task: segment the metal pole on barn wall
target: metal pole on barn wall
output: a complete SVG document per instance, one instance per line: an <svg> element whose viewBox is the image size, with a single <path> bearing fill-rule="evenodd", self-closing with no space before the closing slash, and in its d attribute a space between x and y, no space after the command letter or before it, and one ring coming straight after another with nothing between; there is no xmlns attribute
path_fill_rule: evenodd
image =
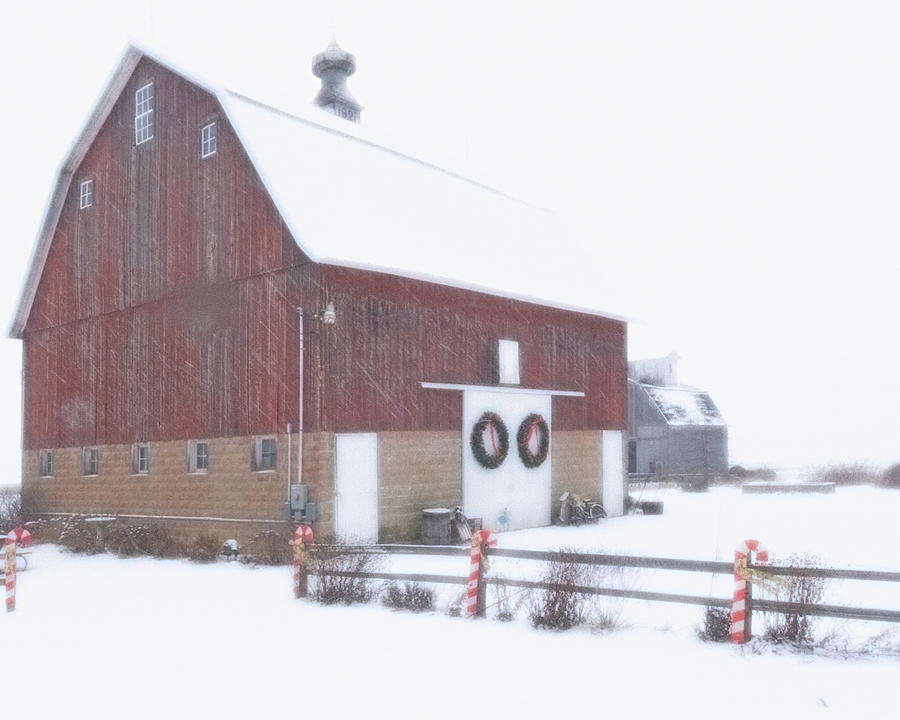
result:
<svg viewBox="0 0 900 720"><path fill-rule="evenodd" d="M14 532L10 532L4 539L4 549L5 561L4 566L6 598L6 611L11 612L15 610L16 582L16 556L17 538Z"/></svg>
<svg viewBox="0 0 900 720"><path fill-rule="evenodd" d="M304 524L300 524L295 533L294 539L289 542L293 548L293 588L295 598L299 599L307 596L308 590L308 574L306 545L314 542L315 536L311 526Z"/></svg>

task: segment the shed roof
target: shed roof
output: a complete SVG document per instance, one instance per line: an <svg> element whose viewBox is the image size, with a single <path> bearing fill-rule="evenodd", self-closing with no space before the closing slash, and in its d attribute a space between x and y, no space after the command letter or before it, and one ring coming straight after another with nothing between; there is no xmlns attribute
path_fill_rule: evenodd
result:
<svg viewBox="0 0 900 720"><path fill-rule="evenodd" d="M560 281L572 272L585 271L580 242L552 212L525 203L488 186L381 144L362 126L342 120L310 104L303 114L285 112L200 79L143 49L131 46L125 53L61 168L37 239L33 261L10 333L20 338L26 322L60 212L74 174L139 61L145 56L215 95L300 249L313 261L386 272L621 320L626 318L597 309L592 302L597 289L590 283Z"/></svg>
<svg viewBox="0 0 900 720"><path fill-rule="evenodd" d="M717 407L706 392L692 388L682 387L663 387L646 384L640 385L658 408L669 425L726 425L725 421Z"/></svg>

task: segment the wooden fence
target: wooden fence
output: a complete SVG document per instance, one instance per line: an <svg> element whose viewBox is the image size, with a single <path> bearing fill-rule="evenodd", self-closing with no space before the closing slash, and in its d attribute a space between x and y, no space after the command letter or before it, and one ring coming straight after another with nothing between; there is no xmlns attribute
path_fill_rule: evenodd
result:
<svg viewBox="0 0 900 720"><path fill-rule="evenodd" d="M485 548L485 554L491 558L505 558L546 562L563 561L593 566L663 570L730 575L735 571L733 563L721 561L708 561L621 555L501 548ZM747 624L748 629L752 609L757 611L885 622L900 622L900 610L877 609L838 605L810 604L752 598L748 591ZM770 576L803 577L900 583L900 572L747 564L751 572L760 571ZM395 555L448 556L469 557L468 547L446 546L388 545L309 545L310 553ZM727 608L732 608L732 599L647 591L624 588L585 586L570 587L571 592L620 598ZM468 579L466 575L335 571L324 571L324 575L366 578L380 580L465 585ZM486 584L538 590L550 589L551 585L541 581L485 576ZM477 615L484 616L485 600L482 592Z"/></svg>

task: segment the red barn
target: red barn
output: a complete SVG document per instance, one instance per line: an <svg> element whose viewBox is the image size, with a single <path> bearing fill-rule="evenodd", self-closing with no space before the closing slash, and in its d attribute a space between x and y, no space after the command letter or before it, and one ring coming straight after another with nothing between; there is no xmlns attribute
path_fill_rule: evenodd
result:
<svg viewBox="0 0 900 720"><path fill-rule="evenodd" d="M240 536L307 516L325 533L386 541L418 538L423 508L460 506L493 530L550 524L554 498L567 489L603 500L612 515L623 511L623 446L626 415L626 323L619 317L568 305L563 297L535 301L545 269L540 259L507 269L511 259L553 247L558 229L552 216L493 189L380 144L356 123L361 109L344 84L355 60L334 44L313 60L323 88L308 112L290 114L198 80L136 47L127 51L58 175L11 335L24 343L24 498L33 514L99 513L170 524L178 531Z"/></svg>

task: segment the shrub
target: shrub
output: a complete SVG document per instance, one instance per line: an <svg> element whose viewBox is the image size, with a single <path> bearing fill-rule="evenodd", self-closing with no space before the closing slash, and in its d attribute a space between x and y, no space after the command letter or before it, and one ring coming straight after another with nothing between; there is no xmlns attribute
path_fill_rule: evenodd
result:
<svg viewBox="0 0 900 720"><path fill-rule="evenodd" d="M508 622L513 620L517 617L518 612L526 597L521 590L516 590L510 586L492 583L489 587L493 589L493 601L490 606L494 608L495 613L494 618L502 622Z"/></svg>
<svg viewBox="0 0 900 720"><path fill-rule="evenodd" d="M96 527L86 522L84 516L72 516L65 519L57 541L62 547L70 552L91 554L103 552L105 548L98 541L97 531Z"/></svg>
<svg viewBox="0 0 900 720"><path fill-rule="evenodd" d="M748 471L743 466L739 465L734 465L729 468L728 473L731 476L739 478L743 478L748 475Z"/></svg>
<svg viewBox="0 0 900 720"><path fill-rule="evenodd" d="M261 565L282 565L289 564L292 559L291 534L286 532L265 531L254 536L247 545L241 558L242 561Z"/></svg>
<svg viewBox="0 0 900 720"><path fill-rule="evenodd" d="M702 623L697 629L697 633L700 638L707 641L716 642L725 642L730 639L731 629L731 614L729 610L719 607L707 606L703 618Z"/></svg>
<svg viewBox="0 0 900 720"><path fill-rule="evenodd" d="M22 526L24 522L24 517L22 507L21 492L16 488L10 487L8 488L0 488L0 535L4 535L14 528Z"/></svg>
<svg viewBox="0 0 900 720"><path fill-rule="evenodd" d="M848 464L846 465L836 465L819 469L816 474L816 479L821 482L832 482L838 485L856 485L875 482L878 476L873 472L871 468L863 464Z"/></svg>
<svg viewBox="0 0 900 720"><path fill-rule="evenodd" d="M184 549L187 557L194 562L203 563L211 563L216 561L218 556L222 549L222 545L215 536L207 535L200 535L187 542Z"/></svg>
<svg viewBox="0 0 900 720"><path fill-rule="evenodd" d="M900 488L900 463L897 463L886 470L883 475L883 483L889 487Z"/></svg>
<svg viewBox="0 0 900 720"><path fill-rule="evenodd" d="M144 555L160 558L171 558L185 555L184 547L176 541L165 527L154 523L138 524L127 524L123 522L117 522L109 526L106 532L106 549L122 557L132 557Z"/></svg>
<svg viewBox="0 0 900 720"><path fill-rule="evenodd" d="M320 548L311 557L310 570L314 578L311 596L316 600L324 604L349 604L370 602L375 592L375 582L370 578L353 576L357 573L373 572L379 568L381 557L368 552L342 553L338 546L333 549Z"/></svg>
<svg viewBox="0 0 900 720"><path fill-rule="evenodd" d="M383 604L388 608L409 610L413 612L420 612L433 611L435 607L435 594L432 589L415 582L404 582L403 584L391 583L385 588L382 598Z"/></svg>
<svg viewBox="0 0 900 720"><path fill-rule="evenodd" d="M828 582L827 578L813 577L779 576L777 585L772 593L776 600L800 604L799 612L775 613L767 613L765 638L775 642L788 642L801 645L810 645L813 641L813 618L802 613L802 606L809 606L821 602ZM802 567L822 567L820 559L815 555L796 554L788 557L786 561L789 566Z"/></svg>
<svg viewBox="0 0 900 720"><path fill-rule="evenodd" d="M597 573L593 567L577 563L573 556L577 551L571 548L565 548L560 551L560 557L549 563L541 578L541 582L547 584L547 588L535 591L528 599L528 617L533 627L557 630L567 630L586 623L590 618L588 595L577 591L577 587L591 585Z"/></svg>

